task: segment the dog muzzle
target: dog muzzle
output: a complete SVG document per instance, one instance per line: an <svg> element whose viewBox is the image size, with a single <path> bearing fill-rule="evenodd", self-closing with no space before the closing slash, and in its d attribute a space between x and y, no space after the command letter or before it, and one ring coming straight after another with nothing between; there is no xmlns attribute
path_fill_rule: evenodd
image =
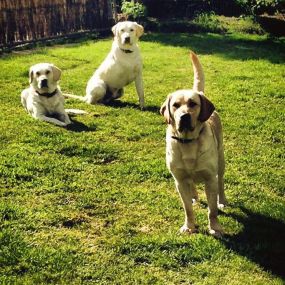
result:
<svg viewBox="0 0 285 285"><path fill-rule="evenodd" d="M195 129L192 126L192 122L191 115L187 113L182 115L181 115L179 123L178 131L181 132L188 131L192 131Z"/></svg>
<svg viewBox="0 0 285 285"><path fill-rule="evenodd" d="M41 80L40 84L40 88L48 88L48 80L46 79L42 79L44 80Z"/></svg>
<svg viewBox="0 0 285 285"><path fill-rule="evenodd" d="M129 37L125 37L123 41L124 44L131 44L131 38Z"/></svg>

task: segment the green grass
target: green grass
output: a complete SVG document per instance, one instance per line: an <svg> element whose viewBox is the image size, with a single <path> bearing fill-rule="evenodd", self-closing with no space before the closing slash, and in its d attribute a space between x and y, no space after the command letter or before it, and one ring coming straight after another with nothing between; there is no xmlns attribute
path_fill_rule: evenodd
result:
<svg viewBox="0 0 285 285"><path fill-rule="evenodd" d="M39 62L52 62L63 70L61 85L63 91L83 95L87 81L110 49L111 39L35 50L8 55L0 59L1 110L0 115L1 141L0 158L0 284L250 284L284 284L285 247L284 160L284 87L285 68L284 41L270 41L263 36L201 34L191 35L177 34L150 34L145 36L140 44L144 61L144 78L147 108L143 112L139 110L137 97L133 84L126 88L124 98L110 106L91 106L72 100L66 100L66 107L86 109L89 115L73 117L74 125L68 130L35 120L26 114L19 100L20 91L28 86L28 68ZM205 70L207 96L213 101L223 120L226 163L225 186L230 206L220 213L220 220L227 234L219 240L207 235L207 209L205 195L200 188L201 202L194 207L201 233L190 236L177 234L185 216L172 179L165 166L165 123L158 111L167 94L175 90L192 86L192 69L188 56L189 48L198 53Z"/></svg>
<svg viewBox="0 0 285 285"><path fill-rule="evenodd" d="M260 25L260 24L255 21L253 17L229 17L215 15L214 13L203 13L198 15L198 16L194 18L193 23L202 29L209 31L220 33L232 33L253 34L257 34L261 35L266 33L265 32Z"/></svg>
<svg viewBox="0 0 285 285"><path fill-rule="evenodd" d="M146 30L150 30L158 32L195 33L203 33L238 34L252 34L265 35L266 32L261 26L254 18L249 16L241 17L228 17L220 15L216 15L213 11L209 13L202 13L197 15L192 19L174 18L168 19L146 18L144 25Z"/></svg>

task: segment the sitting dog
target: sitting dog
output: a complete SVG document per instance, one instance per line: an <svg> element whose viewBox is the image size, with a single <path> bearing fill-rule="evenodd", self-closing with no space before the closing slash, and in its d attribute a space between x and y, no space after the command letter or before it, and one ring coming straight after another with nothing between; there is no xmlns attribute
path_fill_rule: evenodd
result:
<svg viewBox="0 0 285 285"><path fill-rule="evenodd" d="M87 113L80 110L72 109L64 110L64 98L59 87L58 82L61 76L61 70L52 64L48 63L40 63L31 67L29 73L29 79L30 87L22 91L21 96L21 100L22 104L25 108L34 118L48 122L52 123L59 126L66 126L71 123L67 112L75 114L82 114Z"/></svg>
<svg viewBox="0 0 285 285"><path fill-rule="evenodd" d="M117 23L117 24L111 28L114 35L114 39L111 50L103 62L95 72L88 82L86 90L86 96L84 97L70 94L63 94L69 97L82 100L90 104L103 103L107 103L111 100L119 98L123 95L123 87L124 87L134 81L139 99L140 108L144 108L144 94L142 76L142 61L137 41L144 31L143 27L135 22L127 21Z"/></svg>
<svg viewBox="0 0 285 285"><path fill-rule="evenodd" d="M166 160L167 166L174 178L176 187L182 200L185 212L185 222L179 231L184 232L193 233L196 231L195 222L192 205L192 200L198 199L197 192L195 187L195 183L204 182L209 211L208 213L210 234L214 235L218 237L222 235L223 231L218 221L218 204L221 208L226 204L226 200L224 192L224 170L225 166L223 145L222 126L218 115L213 104L204 96L204 75L202 67L197 56L192 52L190 53L194 72L194 84L192 90L179 90L169 95L161 108L160 112L165 118L168 125L166 137Z"/></svg>

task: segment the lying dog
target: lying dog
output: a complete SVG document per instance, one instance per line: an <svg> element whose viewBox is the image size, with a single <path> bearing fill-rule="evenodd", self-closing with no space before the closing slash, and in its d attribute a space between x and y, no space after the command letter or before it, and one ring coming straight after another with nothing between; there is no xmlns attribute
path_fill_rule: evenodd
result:
<svg viewBox="0 0 285 285"><path fill-rule="evenodd" d="M48 122L52 123L59 126L66 126L71 123L67 112L75 114L82 114L87 113L80 110L72 109L64 110L64 98L59 87L58 82L61 76L61 70L52 64L46 63L40 63L31 67L29 73L29 79L30 87L22 91L21 96L21 100L22 104L25 108L34 118Z"/></svg>
<svg viewBox="0 0 285 285"><path fill-rule="evenodd" d="M114 35L114 39L111 50L109 54L90 79L87 85L85 97L69 94L63 94L69 97L82 100L90 104L102 103L106 103L123 95L123 87L124 87L134 81L139 99L140 108L144 108L144 96L142 76L142 61L137 41L144 31L143 27L135 22L126 21L118 23L111 28Z"/></svg>
<svg viewBox="0 0 285 285"><path fill-rule="evenodd" d="M195 183L204 182L209 210L208 216L210 233L216 236L220 236L223 232L222 228L218 221L218 203L221 208L226 204L226 200L224 192L224 170L225 166L224 159L222 128L220 120L214 106L204 95L204 75L202 67L197 56L191 51L191 57L194 73L194 84L192 90L180 90L170 94L162 106L160 112L165 118L168 124L166 139L166 160L167 166L174 178L176 186L182 200L185 212L185 222L179 231L184 232L192 233L196 231L194 216L192 206L192 199L197 199L197 192L195 187Z"/></svg>

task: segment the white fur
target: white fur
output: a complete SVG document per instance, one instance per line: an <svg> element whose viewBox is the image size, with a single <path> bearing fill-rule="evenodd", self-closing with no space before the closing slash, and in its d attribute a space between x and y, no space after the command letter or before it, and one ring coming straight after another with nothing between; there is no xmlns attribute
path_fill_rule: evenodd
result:
<svg viewBox="0 0 285 285"><path fill-rule="evenodd" d="M139 38L143 33L143 27L135 22L126 21L124 22L120 22L113 26L112 30L114 34L114 39L111 50L105 59L87 83L86 96L84 97L68 94L63 94L69 97L79 99L90 104L94 104L104 102L104 103L122 96L124 87L134 81L139 99L140 108L144 108L144 96L142 76L142 60L137 42ZM132 51L127 53L123 51ZM106 95L106 93L111 93Z"/></svg>
<svg viewBox="0 0 285 285"><path fill-rule="evenodd" d="M185 222L179 231L183 232L192 233L196 231L195 221L192 204L192 200L197 200L198 196L195 185L197 183L204 183L209 209L209 233L216 236L221 236L223 231L218 221L218 206L221 207L226 204L226 199L224 193L224 156L223 147L222 126L218 114L214 111L214 107L210 101L203 95L204 87L204 74L200 63L196 55L192 52L191 57L194 70L194 79L193 90L179 90L169 95L161 108L161 114L165 116L168 125L166 137L166 162L167 166L174 178L176 187L182 200L185 212ZM193 141L186 143L182 143L172 137L187 139ZM186 128L182 118L186 116L191 116Z"/></svg>
<svg viewBox="0 0 285 285"><path fill-rule="evenodd" d="M60 79L61 74L61 70L52 64L46 63L40 63L31 67L29 73L29 77L30 87L22 91L21 96L21 100L22 104L30 115L31 115L36 119L52 123L56 125L64 127L71 123L68 115L64 108L64 98L59 87L58 82ZM39 95L37 92L41 94L55 92L53 91L57 90L56 94L49 98ZM83 111L72 109L73 113L81 114L86 112ZM42 86L42 80L47 80L47 86L45 87Z"/></svg>

